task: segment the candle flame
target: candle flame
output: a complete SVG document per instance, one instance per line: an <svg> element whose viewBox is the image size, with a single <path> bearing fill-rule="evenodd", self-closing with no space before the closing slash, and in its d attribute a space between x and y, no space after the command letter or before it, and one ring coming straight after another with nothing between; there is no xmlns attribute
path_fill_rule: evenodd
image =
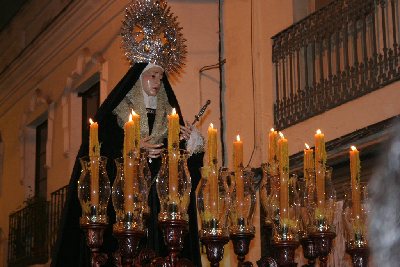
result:
<svg viewBox="0 0 400 267"><path fill-rule="evenodd" d="M236 137L236 140L239 141L240 141L240 137L239 133Z"/></svg>
<svg viewBox="0 0 400 267"><path fill-rule="evenodd" d="M279 132L280 138L284 139L282 138L284 138L284 134L281 132Z"/></svg>
<svg viewBox="0 0 400 267"><path fill-rule="evenodd" d="M357 151L357 148L355 146L351 146L351 150L353 151Z"/></svg>
<svg viewBox="0 0 400 267"><path fill-rule="evenodd" d="M310 149L309 145L306 143L305 144L306 149Z"/></svg>
<svg viewBox="0 0 400 267"><path fill-rule="evenodd" d="M133 113L129 114L129 120L131 123L132 119L132 114Z"/></svg>
<svg viewBox="0 0 400 267"><path fill-rule="evenodd" d="M170 114L175 115L176 113L176 109L174 107L172 110L172 113Z"/></svg>
<svg viewBox="0 0 400 267"><path fill-rule="evenodd" d="M321 134L322 133L320 129L319 128L316 132L316 134Z"/></svg>
<svg viewBox="0 0 400 267"><path fill-rule="evenodd" d="M211 122L209 127L213 129L213 122L212 124Z"/></svg>
<svg viewBox="0 0 400 267"><path fill-rule="evenodd" d="M131 115L132 114L133 116L137 116L137 113L132 109Z"/></svg>
<svg viewBox="0 0 400 267"><path fill-rule="evenodd" d="M274 128L270 128L272 129L269 131L274 132L275 131Z"/></svg>
<svg viewBox="0 0 400 267"><path fill-rule="evenodd" d="M92 125L94 122L90 117L89 120L90 125Z"/></svg>

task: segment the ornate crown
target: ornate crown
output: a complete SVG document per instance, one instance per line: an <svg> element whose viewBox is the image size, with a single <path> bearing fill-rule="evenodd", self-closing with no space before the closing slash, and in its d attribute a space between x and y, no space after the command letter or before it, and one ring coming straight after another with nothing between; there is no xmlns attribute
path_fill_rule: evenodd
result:
<svg viewBox="0 0 400 267"><path fill-rule="evenodd" d="M134 0L126 9L125 19L121 28L122 44L126 56L131 63L146 62L156 64L162 67L168 72L177 72L183 67L187 52L184 38L176 18L170 10L165 0Z"/></svg>

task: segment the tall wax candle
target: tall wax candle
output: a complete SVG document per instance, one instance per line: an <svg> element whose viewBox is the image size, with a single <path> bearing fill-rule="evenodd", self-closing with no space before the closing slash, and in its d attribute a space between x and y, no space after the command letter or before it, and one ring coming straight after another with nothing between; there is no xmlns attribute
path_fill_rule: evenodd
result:
<svg viewBox="0 0 400 267"><path fill-rule="evenodd" d="M89 145L89 152L91 175L91 201L93 206L97 206L99 203L99 163L100 151L100 147L98 139L98 123L93 121L92 119L89 119L90 124Z"/></svg>
<svg viewBox="0 0 400 267"><path fill-rule="evenodd" d="M179 120L179 116L176 112L176 108L173 108L171 114L167 115L168 121L168 149L169 151L173 149L175 150L179 149L179 137L180 129Z"/></svg>
<svg viewBox="0 0 400 267"><path fill-rule="evenodd" d="M134 178L135 174L134 165L134 157L133 153L135 145L134 144L134 137L135 133L134 122L132 118L132 114L129 115L129 121L125 123L124 128L124 152L123 156L124 160L124 204L125 212L128 213L128 212L133 213L134 209L134 203L133 199L134 191Z"/></svg>
<svg viewBox="0 0 400 267"><path fill-rule="evenodd" d="M275 160L277 160L277 146L278 136L278 132L273 129L272 127L269 133L268 153L268 162L271 163Z"/></svg>
<svg viewBox="0 0 400 267"><path fill-rule="evenodd" d="M135 150L139 152L140 150L140 115L139 115L134 111L132 109L132 118L134 131L133 142Z"/></svg>
<svg viewBox="0 0 400 267"><path fill-rule="evenodd" d="M240 139L240 135L237 135L236 140L233 144L233 151L234 151L233 155L234 165L235 174L236 190L237 207L238 213L238 217L241 218L245 217L244 212L243 214L244 196L244 188L243 171L242 166L243 168L243 143Z"/></svg>
<svg viewBox="0 0 400 267"><path fill-rule="evenodd" d="M269 172L273 175L277 175L278 169L278 164L277 166L278 160L278 148L277 144L278 138L278 132L273 129L272 127L269 133L268 153Z"/></svg>
<svg viewBox="0 0 400 267"><path fill-rule="evenodd" d="M207 143L208 155L208 165L215 165L217 162L217 129L214 128L212 123L210 123L210 125L208 129L208 139Z"/></svg>
<svg viewBox="0 0 400 267"><path fill-rule="evenodd" d="M208 159L209 173L208 177L210 185L209 189L210 189L209 196L210 194L210 199L211 211L213 218L218 218L218 197L219 195L218 190L219 190L218 186L217 163L217 129L214 128L211 122L208 131L208 139L207 143L208 155Z"/></svg>
<svg viewBox="0 0 400 267"><path fill-rule="evenodd" d="M353 214L356 218L358 217L359 218L361 214L361 198L360 177L360 163L359 152L355 146L351 146L351 150L349 151L350 159L350 168L351 178L352 206Z"/></svg>
<svg viewBox="0 0 400 267"><path fill-rule="evenodd" d="M324 136L324 135L319 128L314 136L315 140L315 163L316 181L317 199L318 203L318 207L321 211L324 209L325 205L325 172L326 158L326 154Z"/></svg>
<svg viewBox="0 0 400 267"><path fill-rule="evenodd" d="M233 157L234 171L236 172L239 167L243 166L243 143L240 138L240 135L237 135L236 140L233 144Z"/></svg>
<svg viewBox="0 0 400 267"><path fill-rule="evenodd" d="M307 188L308 188L309 182L308 171L313 171L314 169L314 160L313 149L310 148L308 144L305 144L304 155L303 170Z"/></svg>
<svg viewBox="0 0 400 267"><path fill-rule="evenodd" d="M179 120L179 116L176 112L175 108L173 108L172 113L168 117L168 146L169 168L169 195L171 203L178 203L179 198L178 191L178 172L179 150L179 135L180 129Z"/></svg>
<svg viewBox="0 0 400 267"><path fill-rule="evenodd" d="M288 141L280 131L280 138L278 141L279 160L280 168L279 166L280 176L280 216L283 221L287 221L289 218L289 162L288 145Z"/></svg>

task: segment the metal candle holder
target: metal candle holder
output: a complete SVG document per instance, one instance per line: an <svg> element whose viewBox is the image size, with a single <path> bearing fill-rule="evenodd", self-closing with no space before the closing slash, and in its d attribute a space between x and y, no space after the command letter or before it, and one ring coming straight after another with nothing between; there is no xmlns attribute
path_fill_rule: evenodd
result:
<svg viewBox="0 0 400 267"><path fill-rule="evenodd" d="M104 231L107 227L107 224L101 223L85 223L80 225L81 229L85 232L86 236L87 245L90 249L91 253L91 267L99 267L107 262L108 257L107 254L103 253L100 252L100 247L102 246L103 242L103 237Z"/></svg>

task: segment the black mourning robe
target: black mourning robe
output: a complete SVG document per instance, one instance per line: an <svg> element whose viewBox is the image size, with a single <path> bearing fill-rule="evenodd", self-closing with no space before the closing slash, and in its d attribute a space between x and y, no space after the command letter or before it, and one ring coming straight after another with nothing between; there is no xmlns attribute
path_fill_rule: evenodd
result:
<svg viewBox="0 0 400 267"><path fill-rule="evenodd" d="M80 158L88 155L89 139L87 135L83 140L76 158L68 189L68 194L59 228L57 240L52 255L52 261L51 266L66 267L90 266L90 252L86 244L86 237L80 228L79 221L81 214L81 207L77 196L77 185L81 172ZM141 74L147 63L138 63L133 65L108 96L97 112L95 119L99 124L99 142L101 142L101 156L108 157L107 168L108 176L112 185L116 175L114 159L122 156L124 132L122 128L118 125L117 118L112 112L124 98L129 91L139 79ZM200 179L200 168L202 164L203 153L191 155L188 161L188 165L192 180L191 202L188 209L189 217L189 232L186 236L184 250L181 256L188 258L197 266L201 266L195 199L195 190ZM156 192L154 183L151 189L149 197L149 205L151 209L151 214L148 223L148 239L145 246L156 251L157 255L166 256L167 252L163 244L162 233L157 224L159 208L159 201ZM112 226L115 221L115 213L110 196L108 207L109 226L105 231L102 251L108 254L109 260L106 266L114 266L111 254L117 250L118 246L116 239L112 235ZM163 82L169 104L175 108L180 118L180 124L183 125L183 119L178 102L165 74L163 75ZM153 177L157 174L160 166L160 159L155 159L149 165Z"/></svg>

